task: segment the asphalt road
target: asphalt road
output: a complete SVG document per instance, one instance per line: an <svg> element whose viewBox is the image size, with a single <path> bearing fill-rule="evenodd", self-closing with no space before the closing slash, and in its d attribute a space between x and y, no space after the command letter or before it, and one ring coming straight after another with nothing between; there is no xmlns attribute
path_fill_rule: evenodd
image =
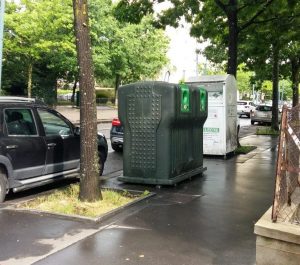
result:
<svg viewBox="0 0 300 265"><path fill-rule="evenodd" d="M98 125L98 130L103 133L106 137L108 142L108 157L105 166L103 174L104 178L111 178L109 177L120 175L120 173L123 169L123 156L122 152L120 153L116 152L112 150L109 137L110 133L111 123L103 123ZM65 184L60 182L52 185L48 185L25 191L14 194L8 194L6 202L12 202L21 199L28 196L36 196L41 192L53 189ZM245 137L249 135L254 134L258 125L251 125L249 118L240 118L240 127L241 125L240 134L240 138ZM68 184L69 182L64 183Z"/></svg>
<svg viewBox="0 0 300 265"><path fill-rule="evenodd" d="M245 117L241 117L240 119L239 117L240 123L240 127L241 127L239 135L241 137L243 137L254 134L256 130L257 126L258 125L251 125L251 121L250 118ZM111 123L100 123L102 124L98 124L98 131L102 132L105 136L108 142L108 147L109 147L108 151L109 153L114 152L111 147L110 140L110 135Z"/></svg>

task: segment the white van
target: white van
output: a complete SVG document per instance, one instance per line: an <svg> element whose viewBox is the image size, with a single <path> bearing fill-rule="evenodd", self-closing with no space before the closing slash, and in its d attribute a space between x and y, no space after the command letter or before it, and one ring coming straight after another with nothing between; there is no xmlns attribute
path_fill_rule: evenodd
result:
<svg viewBox="0 0 300 265"><path fill-rule="evenodd" d="M237 113L240 118L243 115L247 116L249 119L250 117L251 112L255 110L256 105L251 101L246 101L240 100L242 101L237 101Z"/></svg>

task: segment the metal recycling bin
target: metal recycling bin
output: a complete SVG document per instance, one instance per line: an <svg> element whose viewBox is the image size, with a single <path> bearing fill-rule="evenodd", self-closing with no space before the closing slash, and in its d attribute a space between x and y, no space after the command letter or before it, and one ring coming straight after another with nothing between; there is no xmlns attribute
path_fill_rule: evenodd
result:
<svg viewBox="0 0 300 265"><path fill-rule="evenodd" d="M228 154L234 151L237 147L238 119L237 114L237 84L234 76L230 75L222 75L218 76L202 76L190 78L187 82L188 84L202 86L208 91L208 117L204 125L203 132L204 143L203 146L203 151L204 155L221 155L225 157Z"/></svg>
<svg viewBox="0 0 300 265"><path fill-rule="evenodd" d="M123 175L117 178L124 182L164 185L172 185L192 176L203 172L206 168L203 167L203 125L207 117L207 93L205 89L195 86L179 85L162 82L149 82L136 83L120 87L118 91L119 103L119 117L124 128L123 163Z"/></svg>

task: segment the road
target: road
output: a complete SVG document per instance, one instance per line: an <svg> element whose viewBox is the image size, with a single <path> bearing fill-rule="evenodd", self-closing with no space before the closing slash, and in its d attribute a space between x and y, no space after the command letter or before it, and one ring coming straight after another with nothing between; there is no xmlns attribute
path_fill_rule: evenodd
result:
<svg viewBox="0 0 300 265"><path fill-rule="evenodd" d="M123 168L123 153L119 153L112 150L109 137L110 133L111 123L103 123L98 125L98 130L104 134L107 139L108 143L108 157L105 166L103 174L104 178L108 178L120 175ZM48 185L25 191L14 194L11 193L7 198L7 201L12 202L21 198L28 196L34 196L38 195L38 193L55 188L59 187L62 185L59 183L52 185ZM240 127L241 125L240 134L240 138L245 137L249 135L254 134L258 126L251 125L249 118L240 118Z"/></svg>
<svg viewBox="0 0 300 265"><path fill-rule="evenodd" d="M110 142L110 135L111 123L101 123L103 124L98 124L98 130L104 134L107 140L108 144L108 156L103 175L108 177L118 175L122 169L123 171L123 154L121 153L116 152L112 150ZM248 136L254 134L256 130L257 126L255 125L251 125L251 120L248 118L241 117L243 118L239 118L240 120L240 124L241 128L239 134L240 138Z"/></svg>
<svg viewBox="0 0 300 265"><path fill-rule="evenodd" d="M251 125L251 121L249 118L243 117L238 119L240 120L240 126L241 128L239 134L240 137L244 137L255 133L257 126L255 125ZM102 124L98 124L98 131L102 132L105 136L108 142L109 149L108 150L109 153L114 152L111 147L110 140L110 135L111 123L100 123Z"/></svg>

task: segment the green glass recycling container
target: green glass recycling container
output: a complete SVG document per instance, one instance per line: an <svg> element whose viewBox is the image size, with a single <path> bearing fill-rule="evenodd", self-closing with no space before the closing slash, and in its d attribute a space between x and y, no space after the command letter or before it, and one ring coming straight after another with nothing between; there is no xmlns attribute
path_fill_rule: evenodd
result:
<svg viewBox="0 0 300 265"><path fill-rule="evenodd" d="M187 178L202 173L205 169L203 166L203 125L207 117L207 93L205 89L197 86L188 86L184 84L177 85L164 82L149 82L151 81L131 84L120 87L118 91L119 107L119 117L124 128L123 161L123 176L117 178L123 182L140 183L162 185L173 185Z"/></svg>

